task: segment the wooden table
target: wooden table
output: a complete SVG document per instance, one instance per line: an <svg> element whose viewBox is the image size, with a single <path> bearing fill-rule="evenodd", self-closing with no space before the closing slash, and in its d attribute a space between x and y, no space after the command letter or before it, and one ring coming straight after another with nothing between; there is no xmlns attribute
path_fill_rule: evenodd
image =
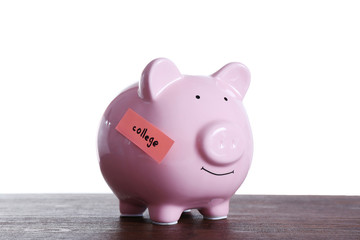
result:
<svg viewBox="0 0 360 240"><path fill-rule="evenodd" d="M237 195L233 197L230 208L230 213L227 220L220 220L216 221L204 220L197 210L182 216L177 225L167 226L160 226L151 224L147 211L143 218L119 218L118 202L114 196L109 194L65 194L61 195L43 194L21 195L0 195L0 239L139 239L231 239L355 239L360 240L360 196L285 196Z"/></svg>

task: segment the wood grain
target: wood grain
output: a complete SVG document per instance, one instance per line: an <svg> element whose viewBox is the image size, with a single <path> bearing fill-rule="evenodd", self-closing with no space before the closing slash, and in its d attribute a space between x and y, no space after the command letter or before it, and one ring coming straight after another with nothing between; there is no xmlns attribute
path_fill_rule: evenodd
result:
<svg viewBox="0 0 360 240"><path fill-rule="evenodd" d="M119 218L118 201L112 194L67 194L61 195L43 194L21 195L0 195L0 239L139 239L280 239L353 239L360 240L360 196L285 196L237 195L232 198L228 219L216 221L204 220L197 210L192 210L191 213L183 214L177 225L169 226L160 226L151 224L147 211L143 218Z"/></svg>

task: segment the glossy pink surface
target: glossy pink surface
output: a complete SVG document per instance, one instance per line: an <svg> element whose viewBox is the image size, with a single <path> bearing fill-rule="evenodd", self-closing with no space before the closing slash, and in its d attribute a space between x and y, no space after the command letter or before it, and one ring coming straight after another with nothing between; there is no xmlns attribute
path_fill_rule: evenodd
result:
<svg viewBox="0 0 360 240"><path fill-rule="evenodd" d="M110 104L106 110L101 121L98 138L98 146L101 171L106 181L114 193L120 199L120 211L123 216L140 216L148 207L150 216L154 223L163 224L175 224L184 210L197 208L208 219L225 219L229 210L229 202L231 197L244 181L251 163L253 148L251 129L242 102L250 82L250 74L247 68L239 63L231 63L226 65L218 71L210 76L196 76L182 75L174 64L167 59L157 59L146 65L140 83L131 86L116 97ZM156 162L148 155L116 130L116 126L124 114L130 108L157 127L175 142L161 163Z"/></svg>

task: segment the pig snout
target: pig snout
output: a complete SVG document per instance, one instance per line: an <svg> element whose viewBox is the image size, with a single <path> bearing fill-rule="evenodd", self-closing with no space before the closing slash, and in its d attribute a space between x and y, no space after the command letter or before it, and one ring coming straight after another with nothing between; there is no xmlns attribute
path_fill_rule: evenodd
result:
<svg viewBox="0 0 360 240"><path fill-rule="evenodd" d="M216 165L227 165L237 161L241 156L244 150L243 146L244 144L241 130L239 126L233 123L225 121L219 121L214 123L213 123L206 126L201 130L197 138L197 144L201 153L207 162Z"/></svg>

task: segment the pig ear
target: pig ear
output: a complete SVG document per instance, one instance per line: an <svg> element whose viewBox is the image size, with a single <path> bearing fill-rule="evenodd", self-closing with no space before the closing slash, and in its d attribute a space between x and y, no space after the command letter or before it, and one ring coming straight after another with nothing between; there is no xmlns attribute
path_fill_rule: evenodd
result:
<svg viewBox="0 0 360 240"><path fill-rule="evenodd" d="M140 98L145 100L150 101L154 100L166 87L175 81L183 77L177 68L174 63L167 59L163 58L159 58L152 61L146 66L142 74L141 80L140 80L138 93Z"/></svg>
<svg viewBox="0 0 360 240"><path fill-rule="evenodd" d="M244 65L240 63L233 62L226 65L212 75L214 77L220 81L224 82L230 86L240 97L242 99L243 99L246 93L250 83L250 73L247 67Z"/></svg>

